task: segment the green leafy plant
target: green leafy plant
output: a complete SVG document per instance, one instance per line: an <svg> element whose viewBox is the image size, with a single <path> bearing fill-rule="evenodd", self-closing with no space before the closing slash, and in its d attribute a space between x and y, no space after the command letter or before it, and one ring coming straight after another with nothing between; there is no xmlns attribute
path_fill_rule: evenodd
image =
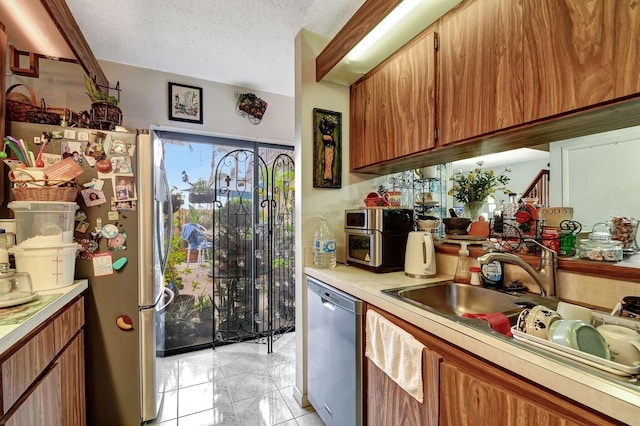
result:
<svg viewBox="0 0 640 426"><path fill-rule="evenodd" d="M183 182L190 184L190 192L197 194L204 194L208 193L212 191L213 183L208 181L203 178L198 178L198 180L194 182L190 182L189 178L186 171L182 171L182 178Z"/></svg>
<svg viewBox="0 0 640 426"><path fill-rule="evenodd" d="M196 281L192 281L192 290L195 296L194 308L201 311L208 309L213 307L213 300L211 296L200 290L201 283Z"/></svg>
<svg viewBox="0 0 640 426"><path fill-rule="evenodd" d="M87 94L94 103L105 103L110 104L115 106L119 106L119 101L117 97L110 95L106 92L100 90L96 85L94 81L90 77L85 74L84 77L85 86L87 90Z"/></svg>
<svg viewBox="0 0 640 426"><path fill-rule="evenodd" d="M174 235L171 240L171 244L169 250L167 262L165 269L164 276L165 286L170 287L172 284L177 290L181 290L185 287L182 281L181 273L187 274L191 272L188 268L182 271L182 272L178 270L177 266L186 260L186 255L182 247L182 241L180 235ZM178 220L174 221L174 226L178 226Z"/></svg>
<svg viewBox="0 0 640 426"><path fill-rule="evenodd" d="M479 165L474 170L465 175L461 171L452 176L453 186L447 193L453 196L458 202L465 203L486 201L489 196L493 194L498 190L503 191L505 194L511 192L505 187L511 179L505 174L512 171L508 166L501 174L497 175L493 170L482 170L481 166L485 163L479 160L476 164Z"/></svg>

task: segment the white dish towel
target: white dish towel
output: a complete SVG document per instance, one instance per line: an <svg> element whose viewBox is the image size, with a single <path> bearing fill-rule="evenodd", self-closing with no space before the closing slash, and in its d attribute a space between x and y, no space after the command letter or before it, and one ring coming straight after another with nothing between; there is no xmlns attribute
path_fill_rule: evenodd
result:
<svg viewBox="0 0 640 426"><path fill-rule="evenodd" d="M396 383L419 402L423 404L422 354L425 347L410 334L372 310L368 310L366 314L366 344L365 355L371 360Z"/></svg>

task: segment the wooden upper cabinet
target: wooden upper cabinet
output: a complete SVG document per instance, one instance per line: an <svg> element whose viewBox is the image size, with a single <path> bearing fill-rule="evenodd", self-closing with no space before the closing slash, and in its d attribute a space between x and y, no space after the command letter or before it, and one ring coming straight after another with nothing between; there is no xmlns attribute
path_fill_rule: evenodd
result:
<svg viewBox="0 0 640 426"><path fill-rule="evenodd" d="M435 147L434 131L435 127L436 59L435 41L437 36L432 30L418 36L381 65L375 69L364 79L351 86L351 100L350 169L353 170L430 149Z"/></svg>
<svg viewBox="0 0 640 426"><path fill-rule="evenodd" d="M640 6L636 1L626 0L524 0L524 44L525 121L530 121L588 107L640 92L640 80L636 74L640 64Z"/></svg>
<svg viewBox="0 0 640 426"><path fill-rule="evenodd" d="M440 78L439 115L440 141L443 145L514 126L523 123L522 29L522 4L520 0L483 0L464 2L440 20Z"/></svg>
<svg viewBox="0 0 640 426"><path fill-rule="evenodd" d="M386 64L387 86L383 89L387 96L383 99L385 110L384 120L388 131L387 138L391 144L391 158L397 158L436 147L434 134L435 126L436 60L435 40L437 35L433 32L429 32L402 51L394 60Z"/></svg>
<svg viewBox="0 0 640 426"><path fill-rule="evenodd" d="M384 140L384 123L380 122L379 117L382 113L378 107L384 94L378 92L378 87L382 86L385 79L383 70L372 75L367 79L355 84L351 87L350 156L350 170L356 170L361 167L378 163L390 158L391 145Z"/></svg>

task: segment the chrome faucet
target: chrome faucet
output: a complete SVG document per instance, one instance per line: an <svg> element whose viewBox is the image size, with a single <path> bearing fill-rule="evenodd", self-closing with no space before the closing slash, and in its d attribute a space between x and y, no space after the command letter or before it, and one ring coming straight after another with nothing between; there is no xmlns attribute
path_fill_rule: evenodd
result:
<svg viewBox="0 0 640 426"><path fill-rule="evenodd" d="M539 268L535 268L521 258L510 253L496 251L488 252L477 258L480 265L487 264L493 261L501 261L519 266L527 272L531 276L538 286L540 291L541 296L556 296L557 266L557 257L555 252L532 239L526 239L523 241L533 243L540 247L541 251L540 262Z"/></svg>

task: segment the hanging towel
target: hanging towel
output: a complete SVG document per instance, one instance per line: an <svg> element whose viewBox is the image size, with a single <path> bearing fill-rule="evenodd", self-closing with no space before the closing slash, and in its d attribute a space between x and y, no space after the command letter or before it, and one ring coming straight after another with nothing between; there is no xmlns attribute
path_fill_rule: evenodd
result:
<svg viewBox="0 0 640 426"><path fill-rule="evenodd" d="M476 318L484 320L488 322L493 330L494 330L509 337L513 337L509 320L503 313L497 312L499 313L485 314L476 314L466 313L461 316L468 318Z"/></svg>
<svg viewBox="0 0 640 426"><path fill-rule="evenodd" d="M396 383L419 402L423 404L423 377L422 352L426 348L411 335L377 313L369 309L366 315L366 344L365 355L370 359L386 374Z"/></svg>

